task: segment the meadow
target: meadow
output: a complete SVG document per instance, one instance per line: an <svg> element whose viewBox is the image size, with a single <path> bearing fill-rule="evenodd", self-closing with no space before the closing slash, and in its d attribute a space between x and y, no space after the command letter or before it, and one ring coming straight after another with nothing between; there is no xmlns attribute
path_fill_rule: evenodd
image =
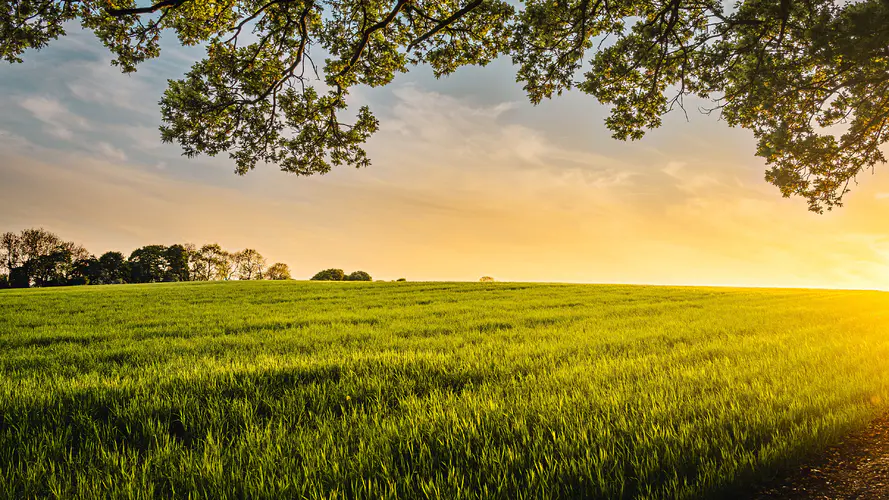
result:
<svg viewBox="0 0 889 500"><path fill-rule="evenodd" d="M0 497L117 498L723 498L744 493L889 409L889 294L876 292L499 283L381 283L231 282L106 286L0 291Z"/></svg>

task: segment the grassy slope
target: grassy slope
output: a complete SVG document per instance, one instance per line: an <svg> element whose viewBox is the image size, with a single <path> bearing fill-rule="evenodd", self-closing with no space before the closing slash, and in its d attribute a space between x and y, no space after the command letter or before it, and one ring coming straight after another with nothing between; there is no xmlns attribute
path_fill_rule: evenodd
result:
<svg viewBox="0 0 889 500"><path fill-rule="evenodd" d="M889 294L857 292L509 284L255 282L102 287L0 292L0 496L150 496L343 497L607 497L684 498L725 493L789 464L885 410L889 389Z"/></svg>

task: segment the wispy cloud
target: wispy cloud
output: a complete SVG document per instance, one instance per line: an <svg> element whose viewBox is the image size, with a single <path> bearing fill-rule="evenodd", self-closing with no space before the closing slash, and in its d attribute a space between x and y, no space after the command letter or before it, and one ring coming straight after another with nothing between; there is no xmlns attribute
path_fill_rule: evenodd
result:
<svg viewBox="0 0 889 500"><path fill-rule="evenodd" d="M70 112L66 106L56 99L40 96L33 96L26 98L20 102L20 106L31 113L36 119L44 123L44 130L49 134L60 139L69 140L74 138L74 129L89 130L91 127L85 119Z"/></svg>

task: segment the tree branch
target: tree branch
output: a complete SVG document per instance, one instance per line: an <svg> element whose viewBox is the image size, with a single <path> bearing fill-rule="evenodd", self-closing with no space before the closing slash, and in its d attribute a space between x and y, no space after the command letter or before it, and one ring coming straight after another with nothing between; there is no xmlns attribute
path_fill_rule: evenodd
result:
<svg viewBox="0 0 889 500"><path fill-rule="evenodd" d="M166 7L178 7L189 0L163 0L148 7L123 9L108 9L107 13L112 16L116 17L120 17L128 15L137 15L154 13Z"/></svg>
<svg viewBox="0 0 889 500"><path fill-rule="evenodd" d="M476 8L481 4L483 0L474 0L447 18L441 21L434 27L423 35L409 44L407 50L411 50L418 45L424 42L463 16Z"/></svg>

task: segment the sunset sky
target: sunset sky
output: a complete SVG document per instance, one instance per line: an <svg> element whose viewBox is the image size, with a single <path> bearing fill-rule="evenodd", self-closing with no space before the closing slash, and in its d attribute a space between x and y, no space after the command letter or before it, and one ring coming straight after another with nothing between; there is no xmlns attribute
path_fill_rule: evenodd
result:
<svg viewBox="0 0 889 500"><path fill-rule="evenodd" d="M484 274L506 281L535 281L864 288L889 289L889 167L861 175L842 209L823 215L809 213L803 200L787 200L763 180L764 162L755 156L752 135L695 111L702 103L688 102L689 122L680 112L669 115L663 127L637 142L616 142L602 123L608 109L577 91L535 107L528 103L507 59L483 68L464 68L448 79L434 80L430 68L418 67L381 89L361 89L353 94L353 104L370 104L382 127L366 146L374 164L366 169L342 167L325 176L296 177L267 164L240 178L228 157L185 159L177 146L160 143L158 102L167 79L180 77L201 51L171 47L132 76L123 75L109 64L110 54L87 32L74 31L41 52L27 52L24 65L0 65L0 232L41 226L98 254L111 249L128 253L140 245L217 242L229 250L254 247L270 260L289 263L294 277L303 280L323 268L363 269L377 279L476 280Z"/></svg>

